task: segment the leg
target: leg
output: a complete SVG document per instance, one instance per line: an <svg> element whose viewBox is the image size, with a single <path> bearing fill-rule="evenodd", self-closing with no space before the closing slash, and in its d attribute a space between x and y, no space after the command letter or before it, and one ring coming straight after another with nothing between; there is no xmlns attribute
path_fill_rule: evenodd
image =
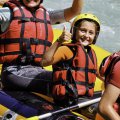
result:
<svg viewBox="0 0 120 120"><path fill-rule="evenodd" d="M27 66L14 66L4 67L3 71L2 72L2 82L4 86L4 89L7 90L23 90L30 91L39 92L43 94L47 95L51 92L52 84L52 73L51 71L47 71L43 69L40 67L38 67L29 65Z"/></svg>

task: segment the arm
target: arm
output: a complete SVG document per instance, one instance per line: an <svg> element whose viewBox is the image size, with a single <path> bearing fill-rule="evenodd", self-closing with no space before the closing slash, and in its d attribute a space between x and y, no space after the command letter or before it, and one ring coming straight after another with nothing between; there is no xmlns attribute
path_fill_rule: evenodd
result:
<svg viewBox="0 0 120 120"><path fill-rule="evenodd" d="M72 6L69 8L65 9L64 14L66 22L67 21L68 21L77 15L80 14L81 10L82 12L83 0L73 0Z"/></svg>
<svg viewBox="0 0 120 120"><path fill-rule="evenodd" d="M117 87L111 84L108 84L108 85L103 95L99 104L99 110L102 116L105 117L105 116L111 120L120 120L120 117L116 111L114 110L113 105L116 101L118 97L120 94L120 89Z"/></svg>
<svg viewBox="0 0 120 120"><path fill-rule="evenodd" d="M100 80L105 81L105 80L104 76L101 76L99 72L99 68L98 70L99 67L97 67L97 71L96 75Z"/></svg>
<svg viewBox="0 0 120 120"><path fill-rule="evenodd" d="M57 24L62 23L68 21L80 13L82 9L83 4L83 0L73 0L72 6L68 8L60 10L55 10L49 11L51 10L48 11L50 15L51 23L53 24Z"/></svg>
<svg viewBox="0 0 120 120"><path fill-rule="evenodd" d="M10 9L7 7L3 8L0 8L0 19L1 31L4 32L5 32L5 31L9 25L10 21L11 15Z"/></svg>
<svg viewBox="0 0 120 120"><path fill-rule="evenodd" d="M60 58L56 60L54 60L54 55L56 52L56 51L59 47L59 45L60 47L62 43L71 39L71 33L67 32L65 29L65 27L61 35L58 40L54 42L51 46L45 53L41 62L40 63L41 66L46 66L54 64L62 59L60 59Z"/></svg>
<svg viewBox="0 0 120 120"><path fill-rule="evenodd" d="M61 42L55 41L51 46L45 53L40 63L40 66L46 66L54 64L53 63L53 57L56 51L61 44Z"/></svg>

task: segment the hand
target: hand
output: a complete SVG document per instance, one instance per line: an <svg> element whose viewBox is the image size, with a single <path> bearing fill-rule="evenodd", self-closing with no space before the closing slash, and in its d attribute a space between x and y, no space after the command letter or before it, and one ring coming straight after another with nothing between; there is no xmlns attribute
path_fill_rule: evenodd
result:
<svg viewBox="0 0 120 120"><path fill-rule="evenodd" d="M7 18L3 15L5 14L0 14L0 24L4 24L2 23L7 21Z"/></svg>
<svg viewBox="0 0 120 120"><path fill-rule="evenodd" d="M66 26L64 25L63 31L61 35L57 41L61 43L66 42L67 42L71 39L72 35L71 33L66 30Z"/></svg>

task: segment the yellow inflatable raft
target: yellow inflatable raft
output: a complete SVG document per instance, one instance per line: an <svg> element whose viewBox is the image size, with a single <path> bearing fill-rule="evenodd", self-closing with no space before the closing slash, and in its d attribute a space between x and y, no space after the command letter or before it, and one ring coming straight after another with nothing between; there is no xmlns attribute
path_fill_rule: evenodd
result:
<svg viewBox="0 0 120 120"><path fill-rule="evenodd" d="M6 107L1 104L0 105L0 115L1 119L2 117L7 115L8 114L13 115L12 119L9 120L25 120L26 118L10 110ZM98 62L98 64L99 66L103 58L111 54L109 53L111 52L109 52L98 46L94 45L92 45L92 47L95 51L97 56ZM104 89L103 85L104 86L102 81L98 78L97 79L95 83L95 91L100 91ZM59 35L60 35L62 31L58 29L54 29L54 40L56 40ZM49 101L52 102L52 98L42 95L35 93L37 95L42 97L43 98L44 98ZM72 114L76 114L85 120L88 120L88 118L85 118L87 117L81 115L77 113L72 112L74 113ZM30 118L29 120L38 120L38 117L32 117L34 118ZM51 66L47 66L49 67L45 67L45 69L52 70ZM101 120L103 119L99 117L95 120ZM0 65L0 71L2 66L3 65Z"/></svg>

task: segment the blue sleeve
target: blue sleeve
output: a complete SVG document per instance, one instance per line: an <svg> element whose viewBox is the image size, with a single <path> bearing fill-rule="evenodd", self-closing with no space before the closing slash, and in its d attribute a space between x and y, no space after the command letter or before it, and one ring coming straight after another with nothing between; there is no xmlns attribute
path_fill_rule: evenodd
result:
<svg viewBox="0 0 120 120"><path fill-rule="evenodd" d="M11 12L9 8L7 7L2 7L4 8L0 8L0 19L1 31L0 29L1 32L5 32L8 27L10 23L11 16Z"/></svg>
<svg viewBox="0 0 120 120"><path fill-rule="evenodd" d="M62 10L48 10L50 16L51 22L51 24L59 24L65 22L66 22L64 15L64 9Z"/></svg>

